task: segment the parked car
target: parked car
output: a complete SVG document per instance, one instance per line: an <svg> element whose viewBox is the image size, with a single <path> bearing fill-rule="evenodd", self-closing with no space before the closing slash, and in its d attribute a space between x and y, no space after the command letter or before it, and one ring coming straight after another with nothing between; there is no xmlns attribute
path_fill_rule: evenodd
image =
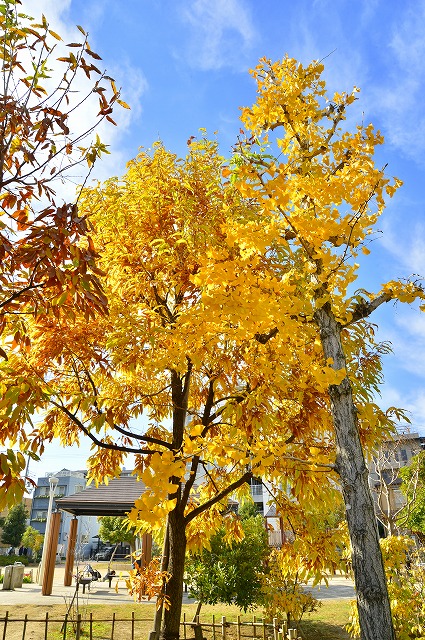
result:
<svg viewBox="0 0 425 640"><path fill-rule="evenodd" d="M107 547L100 551L95 554L95 560L100 561L105 561L110 560L114 551L115 547L111 546Z"/></svg>

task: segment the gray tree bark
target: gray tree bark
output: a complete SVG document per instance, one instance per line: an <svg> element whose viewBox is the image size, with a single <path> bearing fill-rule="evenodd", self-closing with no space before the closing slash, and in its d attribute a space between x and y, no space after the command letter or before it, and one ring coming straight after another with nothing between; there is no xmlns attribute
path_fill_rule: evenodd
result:
<svg viewBox="0 0 425 640"><path fill-rule="evenodd" d="M360 636L361 640L395 640L388 594L373 503L368 482L368 471L366 466L358 429L357 413L353 398L351 383L347 377L338 385L330 385L329 390L336 440L336 469L340 476L352 549L352 560L356 589L359 618L361 632ZM318 326L325 359L332 358L334 370L338 370L347 367L341 337L341 326L337 323L330 304L328 303L316 310L314 318Z"/></svg>

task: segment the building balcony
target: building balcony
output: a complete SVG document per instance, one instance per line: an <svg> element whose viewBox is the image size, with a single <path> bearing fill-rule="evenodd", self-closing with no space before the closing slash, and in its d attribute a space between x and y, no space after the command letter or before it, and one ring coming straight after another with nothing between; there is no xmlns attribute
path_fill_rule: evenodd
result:
<svg viewBox="0 0 425 640"><path fill-rule="evenodd" d="M253 485L250 487L251 495L254 496L262 496L263 494L263 486L261 485Z"/></svg>

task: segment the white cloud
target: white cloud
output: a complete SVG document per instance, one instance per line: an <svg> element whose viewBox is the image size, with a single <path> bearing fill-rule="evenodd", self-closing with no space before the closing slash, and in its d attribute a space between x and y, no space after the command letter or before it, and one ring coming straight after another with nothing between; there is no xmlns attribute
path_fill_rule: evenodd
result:
<svg viewBox="0 0 425 640"><path fill-rule="evenodd" d="M391 371L395 365L395 373L397 380L393 381L391 373L390 384L395 385L403 390L408 396L415 391L414 385L425 386L425 314L418 309L418 305L405 305L398 302L391 312L385 314L385 320L380 322L379 333L379 339L391 342L393 346L393 355L383 359L384 365L388 365Z"/></svg>
<svg viewBox="0 0 425 640"><path fill-rule="evenodd" d="M411 432L418 432L423 435L425 434L425 387L417 388L402 392L398 389L384 384L382 391L382 397L377 402L382 409L386 410L391 407L401 408L406 411L407 416L411 423L409 427Z"/></svg>
<svg viewBox="0 0 425 640"><path fill-rule="evenodd" d="M424 161L423 150L425 143L425 116L423 108L423 93L425 78L425 0L418 0L408 4L406 9L402 13L396 12L396 18L390 28L388 51L388 72L381 82L377 81L375 86L370 92L376 108L384 120L387 141L401 150L403 154L414 159L420 163Z"/></svg>
<svg viewBox="0 0 425 640"><path fill-rule="evenodd" d="M245 58L256 38L256 33L248 9L242 0L195 0L191 0L184 5L182 12L182 17L191 27L191 35L186 52L188 62L193 66L206 70L227 67L241 67Z"/></svg>
<svg viewBox="0 0 425 640"><path fill-rule="evenodd" d="M410 223L408 228L409 232L408 235L403 234L403 229L402 222L398 217L389 223L384 224L383 228L384 232L380 243L388 251L389 251L403 269L405 276L414 278L418 275L425 278L425 226L422 222ZM414 206L412 202L411 206Z"/></svg>
<svg viewBox="0 0 425 640"><path fill-rule="evenodd" d="M131 106L131 111L115 105L112 117L117 123L116 127L104 119L93 133L79 143L83 146L88 146L97 133L103 142L108 145L111 155L104 155L101 162L97 162L91 178L103 180L112 175L119 175L124 171L126 162L130 159L123 145L123 139L133 120L139 117L141 112L141 98L147 87L147 82L141 70L133 65L128 60L108 61L106 51L97 51L95 27L100 20L104 7L99 1L87 4L83 28L91 28L93 35L89 40L92 47L102 57L101 61L90 59L101 71L107 70L107 74L115 78L117 86L126 85L121 98ZM35 3L31 0L24 0L22 10L38 21L43 13L51 28L62 37L63 42L57 44L54 53L49 60L49 67L53 68L51 80L46 80L45 85L47 90L54 88L64 71L64 63L57 62L56 58L69 54L63 43L82 42L82 35L70 20L69 15L71 0L39 0ZM98 97L94 95L80 105L70 116L67 122L73 138L87 130L96 121L99 110ZM76 168L66 176L66 181L57 181L53 186L59 199L70 200L74 199L76 187L81 184L87 172L87 165ZM77 75L73 83L71 99L76 102L89 92L98 76L93 73L90 80L82 73ZM109 81L105 81L101 84L109 91Z"/></svg>

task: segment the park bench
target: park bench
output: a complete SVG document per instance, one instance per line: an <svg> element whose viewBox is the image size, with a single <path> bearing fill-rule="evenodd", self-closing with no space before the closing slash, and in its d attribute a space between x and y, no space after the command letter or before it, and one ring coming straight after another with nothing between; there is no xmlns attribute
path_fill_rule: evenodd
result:
<svg viewBox="0 0 425 640"><path fill-rule="evenodd" d="M87 585L90 591L90 586L93 581L97 581L101 578L101 574L96 570L91 567L91 565L87 564L83 571L78 574L76 579L77 585L77 591L81 584L83 588L83 595L85 591Z"/></svg>
<svg viewBox="0 0 425 640"><path fill-rule="evenodd" d="M117 577L116 574L115 570L109 570L103 578L102 580L104 581L108 581L109 585L109 588L111 588L113 578Z"/></svg>

